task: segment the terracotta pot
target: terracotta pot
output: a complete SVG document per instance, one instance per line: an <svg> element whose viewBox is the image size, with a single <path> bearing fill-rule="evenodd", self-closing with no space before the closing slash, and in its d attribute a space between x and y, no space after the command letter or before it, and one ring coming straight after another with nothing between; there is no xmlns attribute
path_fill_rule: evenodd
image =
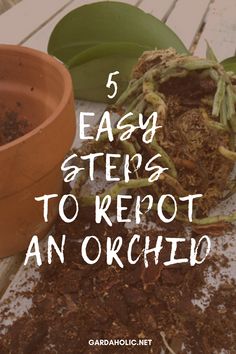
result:
<svg viewBox="0 0 236 354"><path fill-rule="evenodd" d="M50 201L50 215L48 224L43 221L42 203L36 202L34 198L45 194L61 194L63 181L60 166L73 141L75 135L76 125L72 85L70 75L66 68L57 60L44 53L20 46L0 45L0 117L7 111L19 110L29 122L32 130L25 135L0 147L0 257L11 255L27 248L30 240L35 233L41 238L47 233L55 220L58 212L58 200Z"/></svg>

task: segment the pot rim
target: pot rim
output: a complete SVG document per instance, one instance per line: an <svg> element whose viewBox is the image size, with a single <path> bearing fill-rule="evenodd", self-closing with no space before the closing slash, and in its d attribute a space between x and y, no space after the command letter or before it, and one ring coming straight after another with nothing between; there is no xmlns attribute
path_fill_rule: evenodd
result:
<svg viewBox="0 0 236 354"><path fill-rule="evenodd" d="M0 153L6 150L13 148L17 145L23 143L35 135L39 133L53 122L61 113L67 104L70 100L72 92L73 92L72 87L72 80L69 72L63 64L59 60L52 56L44 52L31 48L19 45L4 44L0 44L0 54L2 50L10 52L14 52L19 55L20 53L35 57L40 58L48 65L56 67L61 76L63 80L64 87L63 88L63 93L62 98L60 102L53 112L39 125L29 132L22 136L4 145L0 146Z"/></svg>

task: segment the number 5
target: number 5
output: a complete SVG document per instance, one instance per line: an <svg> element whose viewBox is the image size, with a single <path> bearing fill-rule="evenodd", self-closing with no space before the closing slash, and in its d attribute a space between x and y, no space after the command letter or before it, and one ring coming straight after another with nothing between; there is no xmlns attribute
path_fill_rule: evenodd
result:
<svg viewBox="0 0 236 354"><path fill-rule="evenodd" d="M108 80L106 86L108 88L112 88L113 85L114 89L114 93L112 95L108 95L108 98L112 99L116 96L118 89L117 83L116 82L112 80L112 76L120 74L119 73L119 71L115 71L115 72L109 74Z"/></svg>

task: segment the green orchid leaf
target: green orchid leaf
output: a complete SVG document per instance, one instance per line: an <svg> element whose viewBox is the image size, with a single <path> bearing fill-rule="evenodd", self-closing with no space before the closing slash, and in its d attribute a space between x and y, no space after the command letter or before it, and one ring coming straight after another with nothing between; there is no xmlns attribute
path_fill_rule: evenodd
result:
<svg viewBox="0 0 236 354"><path fill-rule="evenodd" d="M119 71L119 74L116 78L118 86L118 97L126 88L130 79L130 75L133 66L136 62L138 57L145 51L149 49L148 47L141 46L134 43L105 43L93 47L77 55L70 60L67 65L72 77L75 95L76 97L93 101L96 101L112 103L112 101L106 97L110 91L106 88L106 84L109 73ZM121 54L125 52L125 56Z"/></svg>
<svg viewBox="0 0 236 354"><path fill-rule="evenodd" d="M124 59L127 57L132 57L137 58L144 52L151 49L148 47L139 45L134 43L120 42L117 43L103 43L90 48L76 55L70 60L67 63L68 68L71 68L77 66L94 59L99 58L110 56L115 56L115 55L123 57L124 52Z"/></svg>
<svg viewBox="0 0 236 354"><path fill-rule="evenodd" d="M236 56L235 56L228 58L221 62L221 63L224 67L226 71L231 71L235 73L236 75Z"/></svg>
<svg viewBox="0 0 236 354"><path fill-rule="evenodd" d="M138 58L132 56L126 57L119 55L111 55L106 57L96 58L81 65L74 66L70 68L70 72L72 77L74 89L75 97L91 101L106 102L110 104L116 101L119 96L127 87L132 69ZM119 70L120 74L115 77L118 87L118 92L116 97L113 101L106 96L111 93L109 89L106 88L107 79L110 72L114 72Z"/></svg>
<svg viewBox="0 0 236 354"><path fill-rule="evenodd" d="M134 43L152 48L165 48L172 47L181 53L188 53L183 43L171 29L159 20L152 16L133 6L119 2L105 1L82 6L74 10L65 16L56 26L51 35L48 46L48 53L57 57L64 62L69 61L72 57L93 46L103 43L129 42Z"/></svg>
<svg viewBox="0 0 236 354"><path fill-rule="evenodd" d="M218 62L218 60L213 50L208 41L206 41L207 47L206 54L206 58L213 61Z"/></svg>

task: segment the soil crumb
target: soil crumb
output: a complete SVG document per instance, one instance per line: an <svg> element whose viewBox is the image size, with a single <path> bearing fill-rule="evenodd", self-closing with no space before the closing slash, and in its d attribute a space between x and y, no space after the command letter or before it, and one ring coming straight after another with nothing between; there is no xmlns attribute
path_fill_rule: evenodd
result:
<svg viewBox="0 0 236 354"><path fill-rule="evenodd" d="M17 139L18 138L23 136L30 131L30 125L27 119L16 111L12 111L8 110L4 114L0 116L0 146L4 145Z"/></svg>

